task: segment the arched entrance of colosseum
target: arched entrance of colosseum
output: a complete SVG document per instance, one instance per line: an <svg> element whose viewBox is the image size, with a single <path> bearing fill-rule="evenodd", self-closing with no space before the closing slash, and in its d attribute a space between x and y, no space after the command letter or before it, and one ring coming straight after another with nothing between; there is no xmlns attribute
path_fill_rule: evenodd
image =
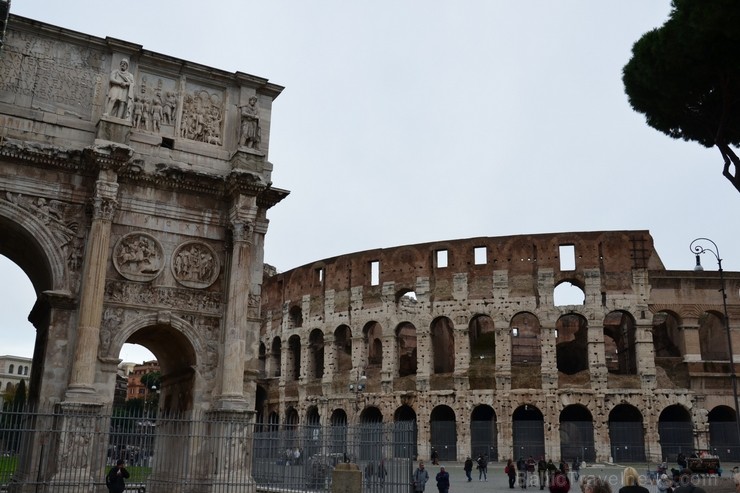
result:
<svg viewBox="0 0 740 493"><path fill-rule="evenodd" d="M536 407L530 404L524 404L515 409L512 416L513 448L514 456L518 458L522 457L526 458L530 456L537 457L545 455L544 430L544 418L542 412Z"/></svg>
<svg viewBox="0 0 740 493"><path fill-rule="evenodd" d="M512 389L526 389L539 387L541 379L541 326L537 316L529 312L522 312L513 316L510 322L509 327L511 346L511 373L512 377L511 384Z"/></svg>
<svg viewBox="0 0 740 493"><path fill-rule="evenodd" d="M430 416L430 447L438 452L440 460L457 460L457 442L456 419L454 411L448 405L438 405L432 409Z"/></svg>
<svg viewBox="0 0 740 493"><path fill-rule="evenodd" d="M360 415L360 451L359 455L361 460L372 460L376 461L382 459L382 454L384 442L384 436L383 417L381 411L376 407L372 406L364 409Z"/></svg>
<svg viewBox="0 0 740 493"><path fill-rule="evenodd" d="M611 446L611 455L614 462L640 462L645 461L645 445L643 423L643 416L637 408L629 404L619 404L613 408L609 415L609 434Z"/></svg>
<svg viewBox="0 0 740 493"><path fill-rule="evenodd" d="M446 374L453 373L455 369L455 348L454 325L450 319L444 316L435 318L432 322L430 330L432 345L433 374Z"/></svg>
<svg viewBox="0 0 740 493"><path fill-rule="evenodd" d="M587 336L588 328L587 320L582 315L576 314L567 314L560 317L556 323L556 358L558 371L567 375L571 375L588 370Z"/></svg>
<svg viewBox="0 0 740 493"><path fill-rule="evenodd" d="M708 413L709 431L709 441L712 452L719 455L723 460L740 461L740 451L737 427L735 422L736 418L735 410L728 406L721 405L715 407Z"/></svg>
<svg viewBox="0 0 740 493"><path fill-rule="evenodd" d="M592 413L585 406L579 405L569 405L562 410L559 417L560 427L560 457L566 461L571 462L577 458L581 461L595 462L594 429Z"/></svg>
<svg viewBox="0 0 740 493"><path fill-rule="evenodd" d="M352 337L350 327L346 325L340 325L334 332L334 341L335 375L348 375L352 368Z"/></svg>
<svg viewBox="0 0 740 493"><path fill-rule="evenodd" d="M347 433L348 418L346 412L342 409L335 409L332 413L329 420L331 447L331 452L344 454L348 452Z"/></svg>
<svg viewBox="0 0 740 493"><path fill-rule="evenodd" d="M697 447L694 442L693 425L689 411L681 405L672 405L665 408L660 414L658 424L659 438L661 446L661 454L663 458L671 459L682 453L688 457Z"/></svg>
<svg viewBox="0 0 740 493"><path fill-rule="evenodd" d="M628 312L620 311L611 311L604 319L603 325L605 356L607 369L610 373L622 375L633 375L637 373L636 345L636 334L634 318Z"/></svg>
<svg viewBox="0 0 740 493"><path fill-rule="evenodd" d="M729 361L729 347L728 347L724 323L724 318L722 314L714 311L708 311L701 314L699 320L699 330L698 328L701 357L703 361Z"/></svg>
<svg viewBox="0 0 740 493"><path fill-rule="evenodd" d="M471 439L470 450L471 456L475 457L486 454L491 462L498 459L498 450L497 445L498 441L497 426L497 420L495 412L491 406L487 405L478 405L473 409L470 419L470 435Z"/></svg>
<svg viewBox="0 0 740 493"><path fill-rule="evenodd" d="M417 370L417 334L416 327L412 324L408 322L403 322L396 327L396 336L398 351L398 377L411 377L416 376Z"/></svg>
<svg viewBox="0 0 740 493"><path fill-rule="evenodd" d="M304 458L310 457L320 452L323 444L323 437L321 423L321 419L318 407L316 405L312 405L307 409L306 416L305 436L303 442L305 446L303 453Z"/></svg>
<svg viewBox="0 0 740 493"><path fill-rule="evenodd" d="M395 457L407 458L408 457L417 457L418 453L418 429L416 425L417 415L411 406L404 404L396 409L394 413L394 423L398 423L399 426L394 427L394 448L393 453ZM407 451L405 443L412 443L413 450ZM411 439L406 435L409 433L408 428L409 424L411 427Z"/></svg>

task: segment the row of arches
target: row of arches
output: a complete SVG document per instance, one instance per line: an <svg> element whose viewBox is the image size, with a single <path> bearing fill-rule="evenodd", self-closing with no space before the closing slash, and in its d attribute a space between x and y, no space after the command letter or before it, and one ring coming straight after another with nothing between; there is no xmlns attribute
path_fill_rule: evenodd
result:
<svg viewBox="0 0 740 493"><path fill-rule="evenodd" d="M466 456L487 455L492 460L533 456L546 456L571 461L577 458L590 462L607 458L598 456L599 446L594 430L599 427L588 407L578 404L568 405L560 412L557 424L559 431L559 445L547 443L545 430L551 428L555 423L546 422L540 408L530 404L519 405L511 415L511 425L510 443L505 439L495 411L490 405L481 404L472 409L469 421L458 420L455 411L447 405L436 405L429 415L428 444L419 443L418 430L414 429L415 457L436 449L441 460L459 460ZM601 454L607 453L613 461L645 461L651 456L650 441L646 434L647 425L640 410L629 404L618 404L611 409L606 422L608 443L601 445ZM661 458L671 462L678 453L688 454L699 448L696 429L689 412L685 407L675 404L662 409L657 422L658 444ZM734 410L726 406L717 406L708 413L708 446L725 460L737 460L740 456ZM322 422L318 406L311 406L306 409L305 422L301 423L298 410L293 407L287 408L282 424L278 412L258 413L258 423L266 429L289 429L302 425L319 428ZM368 406L359 415L360 425L372 425L384 422L384 416L378 407ZM326 424L337 437L337 429L348 426L348 417L344 409L339 408L332 411ZM411 406L401 405L393 411L392 422L417 422L417 414ZM400 457L406 450L396 450ZM369 459L375 452L367 450ZM460 436L468 436L469 440L461 440Z"/></svg>
<svg viewBox="0 0 740 493"><path fill-rule="evenodd" d="M357 336L348 325L339 325L331 335L331 344L326 344L324 331L317 327L306 334L292 334L285 341L280 335L260 344L260 359L265 377L283 377L288 381L304 378L322 378L326 372L327 356L331 358L334 373L349 372L356 365L365 369L382 368L386 359L397 377L416 375L423 360L432 374L453 373L456 367L455 355L463 345L459 338L466 337L447 316L439 316L432 321L428 330L421 331L410 321L400 322L390 333L377 321L368 322ZM553 337L546 333L537 316L529 311L516 314L504 328L497 328L492 316L480 314L472 317L466 327L470 361L485 360L490 363L501 357L496 344L509 344L511 364L536 364L542 361L544 338L554 338L557 370L569 376L589 369L588 343L603 342L603 361L609 373L633 375L638 372L637 343L637 325L634 317L627 311L612 311L604 317L598 341L589 332L588 320L583 316L575 313L565 314L558 319L553 328ZM656 358L681 358L684 345L680 330L681 324L676 314L661 312L652 317L653 353ZM723 317L715 312L705 312L699 319L699 338L702 360L729 360L729 351L724 341ZM419 338L429 336L429 353L422 359L418 353ZM361 353L359 358L353 357L353 350ZM302 357L307 360L302 368Z"/></svg>

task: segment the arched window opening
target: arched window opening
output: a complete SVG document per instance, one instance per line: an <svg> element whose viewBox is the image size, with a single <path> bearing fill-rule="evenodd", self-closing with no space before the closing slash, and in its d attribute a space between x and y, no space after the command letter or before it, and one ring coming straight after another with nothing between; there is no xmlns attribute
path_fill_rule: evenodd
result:
<svg viewBox="0 0 740 493"><path fill-rule="evenodd" d="M604 320L604 339L605 355L607 366L609 372L624 375L637 373L636 344L635 324L633 318L626 312L615 311L608 314Z"/></svg>
<svg viewBox="0 0 740 493"><path fill-rule="evenodd" d="M301 346L300 337L297 335L292 335L288 341L288 349L289 347L288 356L289 359L288 364L288 371L291 373L287 376L289 381L297 381L300 379L301 357Z"/></svg>
<svg viewBox="0 0 740 493"><path fill-rule="evenodd" d="M587 338L588 327L586 319L580 315L572 314L568 314L559 318L556 325L556 355L558 371L568 375L573 375L580 372L588 370L588 336Z"/></svg>
<svg viewBox="0 0 740 493"><path fill-rule="evenodd" d="M570 281L563 281L554 288L553 295L553 302L554 306L577 306L585 304L585 294L582 288Z"/></svg>
<svg viewBox="0 0 740 493"><path fill-rule="evenodd" d="M300 306L294 304L289 310L289 317L291 324L292 328L298 328L302 327L303 321L302 310Z"/></svg>
<svg viewBox="0 0 740 493"><path fill-rule="evenodd" d="M398 373L400 377L416 375L417 369L417 336L415 326L408 322L404 322L397 327L396 333L398 352Z"/></svg>
<svg viewBox="0 0 740 493"><path fill-rule="evenodd" d="M724 318L716 312L704 312L699 318L699 336L701 356L703 361L729 361L729 350L727 342L727 337L724 326Z"/></svg>
<svg viewBox="0 0 740 493"><path fill-rule="evenodd" d="M341 325L334 331L334 340L336 367L338 374L347 374L352 368L352 350L351 329L346 325Z"/></svg>
<svg viewBox="0 0 740 493"><path fill-rule="evenodd" d="M323 334L319 329L315 329L310 333L309 340L309 358L310 356L309 369L310 373L309 378L322 378L324 373L324 338Z"/></svg>
<svg viewBox="0 0 740 493"><path fill-rule="evenodd" d="M455 365L455 354L454 325L450 319L446 317L439 317L432 322L431 329L432 348L433 358L433 372L436 374L454 373Z"/></svg>

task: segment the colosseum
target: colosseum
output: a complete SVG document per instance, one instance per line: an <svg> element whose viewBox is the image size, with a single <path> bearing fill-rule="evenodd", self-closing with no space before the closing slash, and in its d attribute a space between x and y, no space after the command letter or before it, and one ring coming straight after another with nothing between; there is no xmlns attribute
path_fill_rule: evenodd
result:
<svg viewBox="0 0 740 493"><path fill-rule="evenodd" d="M666 271L648 231L608 231L471 238L372 250L325 259L281 273L266 272L262 293L262 324L259 350L261 378L258 387L258 419L264 422L333 425L348 423L416 421L416 456L428 458L434 449L443 460L462 460L469 455L487 454L493 460L541 454L558 459L659 461L696 450L709 450L725 458L739 458L732 372L720 286L725 282L730 322L740 319L740 274L696 270ZM558 303L557 291L570 284L582 292L577 302Z"/></svg>

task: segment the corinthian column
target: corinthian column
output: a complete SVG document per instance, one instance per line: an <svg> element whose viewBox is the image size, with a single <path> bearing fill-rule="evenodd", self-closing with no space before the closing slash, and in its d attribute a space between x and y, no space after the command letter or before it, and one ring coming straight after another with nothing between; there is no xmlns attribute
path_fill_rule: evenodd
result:
<svg viewBox="0 0 740 493"><path fill-rule="evenodd" d="M248 321L248 303L250 296L252 265L252 248L256 210L255 198L239 195L234 200L230 214L232 234L232 243L228 274L227 301L224 325L224 340L221 391L217 408L224 410L238 410L245 409L247 404L244 394L244 378Z"/></svg>
<svg viewBox="0 0 740 493"><path fill-rule="evenodd" d="M87 241L81 287L77 333L70 379L66 395L67 401L90 401L95 394L94 381L99 340L99 333L102 316L107 264L109 253L112 219L117 203L116 199L118 188L116 172L109 169L102 169L97 180L93 200L93 217L89 236Z"/></svg>

